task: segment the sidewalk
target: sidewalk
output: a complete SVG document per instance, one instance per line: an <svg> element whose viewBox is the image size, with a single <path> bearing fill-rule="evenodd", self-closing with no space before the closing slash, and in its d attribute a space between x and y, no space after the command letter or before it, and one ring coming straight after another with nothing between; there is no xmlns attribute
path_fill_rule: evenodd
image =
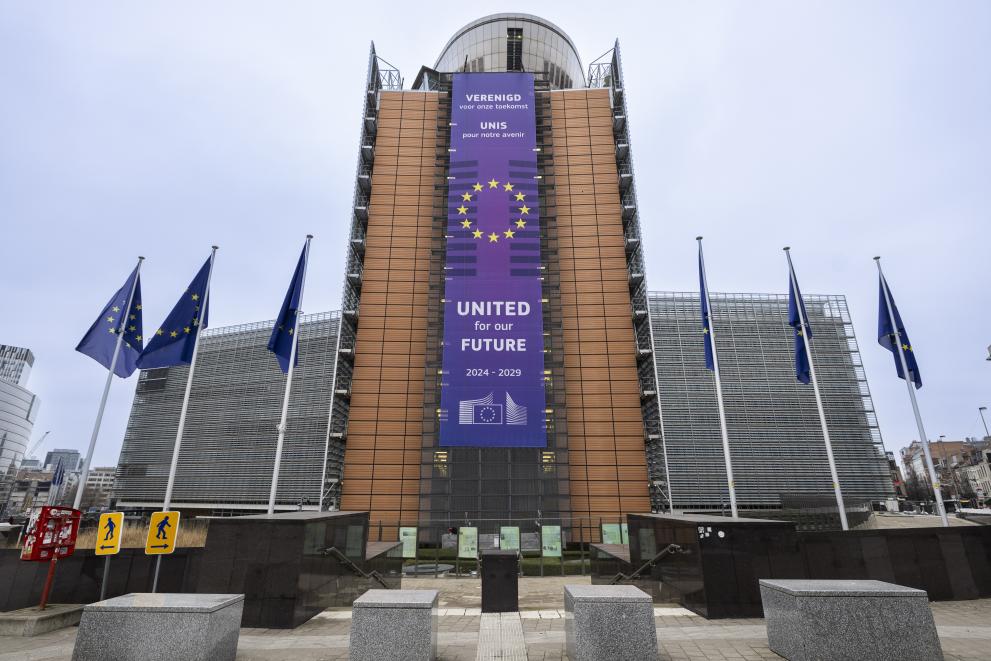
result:
<svg viewBox="0 0 991 661"><path fill-rule="evenodd" d="M660 604L655 607L655 620L660 648L660 659L683 661L780 659L767 648L766 630L763 619L717 620L709 621L675 605ZM295 630L242 628L237 659L247 661L275 660L322 661L347 659L351 609L330 609ZM480 585L477 579L413 579L406 587L441 589L438 642L440 659L447 661L473 661L476 657L481 619L479 607ZM563 583L588 582L574 576L568 579L524 579L521 583L521 620L529 661L566 660L563 614L561 600ZM974 661L991 659L991 599L931 603L946 661ZM71 628L32 638L0 637L0 661L69 661L77 629Z"/></svg>

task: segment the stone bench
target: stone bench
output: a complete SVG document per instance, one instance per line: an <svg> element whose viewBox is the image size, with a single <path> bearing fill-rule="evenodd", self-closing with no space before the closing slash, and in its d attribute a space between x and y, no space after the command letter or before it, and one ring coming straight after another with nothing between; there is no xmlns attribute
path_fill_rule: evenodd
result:
<svg viewBox="0 0 991 661"><path fill-rule="evenodd" d="M651 597L638 588L628 585L566 585L564 589L565 603L565 625L567 652L571 661L619 661L656 660L658 656L658 646Z"/></svg>
<svg viewBox="0 0 991 661"><path fill-rule="evenodd" d="M73 661L104 661L108 659L123 661L235 661L244 601L244 594L211 594L133 593L87 605L83 611L72 657Z"/></svg>
<svg viewBox="0 0 991 661"><path fill-rule="evenodd" d="M353 661L383 661L394 660L427 661L437 658L437 614L438 590L393 590L375 589L367 591L353 602L349 657Z"/></svg>
<svg viewBox="0 0 991 661"><path fill-rule="evenodd" d="M846 659L861 661L884 661L892 659L903 661L930 661L943 659L942 653L926 591L873 580L785 580L761 579L759 582L770 650L791 661Z"/></svg>

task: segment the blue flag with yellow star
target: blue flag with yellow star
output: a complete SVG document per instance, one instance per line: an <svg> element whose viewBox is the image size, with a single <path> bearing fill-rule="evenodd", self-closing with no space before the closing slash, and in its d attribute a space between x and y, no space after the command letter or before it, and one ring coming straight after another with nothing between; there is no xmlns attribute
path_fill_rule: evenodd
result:
<svg viewBox="0 0 991 661"><path fill-rule="evenodd" d="M898 350L895 344L895 326L899 337L907 366L913 381L917 389L922 387L922 381L913 348L906 331L896 304L885 279L880 275L879 294L878 341L880 345L892 352L898 376L902 379L906 378L898 354ZM887 288L891 303L890 314L885 295L885 288ZM891 321L894 317L895 325L893 328Z"/></svg>
<svg viewBox="0 0 991 661"><path fill-rule="evenodd" d="M707 284L705 279L704 268L701 245L699 247L699 272L702 328L706 368L711 371L715 370L713 347L710 331L710 325Z"/></svg>
<svg viewBox="0 0 991 661"><path fill-rule="evenodd" d="M294 335L298 330L298 315L302 290L303 278L306 266L305 262L306 250L305 245L298 262L288 290L276 321L268 345L268 350L274 353L283 372L288 373ZM298 364L298 350L295 363Z"/></svg>
<svg viewBox="0 0 991 661"><path fill-rule="evenodd" d="M136 267L124 284L111 298L97 319L77 346L76 350L92 358L109 370L119 334L123 336L120 353L114 369L116 375L123 378L129 377L136 370L136 362L142 350L142 314L140 278ZM134 290L133 301L128 302L133 284Z"/></svg>
<svg viewBox="0 0 991 661"><path fill-rule="evenodd" d="M799 314L799 306L801 310L801 316L805 321L805 332L810 341L813 335L812 330L798 283L795 274L790 272L788 323L794 329L795 365L796 379L805 384L809 384L811 371L809 360L802 334L802 326Z"/></svg>
<svg viewBox="0 0 991 661"><path fill-rule="evenodd" d="M207 287L212 259L208 259L197 274L165 320L155 333L137 361L137 368L146 369L187 365L191 363L199 327L206 328L208 324L208 309L200 307L206 299Z"/></svg>

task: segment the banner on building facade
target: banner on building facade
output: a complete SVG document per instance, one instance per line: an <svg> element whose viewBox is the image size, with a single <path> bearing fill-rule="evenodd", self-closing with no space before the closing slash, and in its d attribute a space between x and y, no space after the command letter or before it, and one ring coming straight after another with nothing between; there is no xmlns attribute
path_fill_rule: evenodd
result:
<svg viewBox="0 0 991 661"><path fill-rule="evenodd" d="M502 73L457 73L453 75L447 241L446 245L443 355L439 443L443 446L512 447L546 447L542 306L542 279L538 195L535 101L533 74L506 72Z"/></svg>

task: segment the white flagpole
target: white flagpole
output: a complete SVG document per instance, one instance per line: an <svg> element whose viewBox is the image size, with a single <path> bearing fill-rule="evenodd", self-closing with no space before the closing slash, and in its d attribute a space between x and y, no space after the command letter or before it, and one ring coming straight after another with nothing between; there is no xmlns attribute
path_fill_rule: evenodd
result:
<svg viewBox="0 0 991 661"><path fill-rule="evenodd" d="M719 365L716 347L716 339L714 328L712 309L701 246L702 237L698 236L697 240L699 244L700 258L702 264L703 284L701 295L705 297L706 307L709 313L708 324L710 340L712 348L715 385L720 427L730 500L732 518L738 518L738 512L728 435L728 431L726 423Z"/></svg>
<svg viewBox="0 0 991 661"><path fill-rule="evenodd" d="M303 271L300 283L299 306L295 313L293 322L294 328L290 330L292 338L290 355L280 421L278 428L277 444L267 513L270 516L274 514L274 510L281 459L284 442L290 393L301 323L303 298L310 246L313 235L307 235L304 253Z"/></svg>
<svg viewBox="0 0 991 661"><path fill-rule="evenodd" d="M837 471L829 432L815 370L813 357L807 331L808 323L804 315L804 307L803 302L800 298L800 292L790 256L790 247L784 247L789 267L791 285L795 294L796 304L800 322L800 331L809 365L811 380L820 421L836 500L842 528L845 531L849 529L845 508Z"/></svg>
<svg viewBox="0 0 991 661"><path fill-rule="evenodd" d="M202 307L203 314L200 315L200 323L195 324L194 343L180 415L163 506L161 511L169 511L170 507L179 454L194 374L199 345L199 336L203 325L202 320L207 309L215 257L218 246L212 246L212 250ZM161 555L158 555L155 570L152 589L153 593L157 591L158 576L161 563Z"/></svg>
<svg viewBox="0 0 991 661"><path fill-rule="evenodd" d="M948 527L949 523L944 503L942 498L940 482L934 466L928 438L925 432L917 401L914 383L911 378L904 352L900 333L895 318L890 294L880 263L880 257L874 257L879 273L885 298L888 318L894 333L894 340L897 347L896 351L909 394L927 465L938 511L944 527Z"/></svg>
<svg viewBox="0 0 991 661"><path fill-rule="evenodd" d="M115 368L120 354L124 333L118 332L115 347L93 430L74 499L73 509L79 509L88 475L100 428L113 378L115 374ZM139 256L134 279L128 297L122 318L126 322L129 317L144 256Z"/></svg>

